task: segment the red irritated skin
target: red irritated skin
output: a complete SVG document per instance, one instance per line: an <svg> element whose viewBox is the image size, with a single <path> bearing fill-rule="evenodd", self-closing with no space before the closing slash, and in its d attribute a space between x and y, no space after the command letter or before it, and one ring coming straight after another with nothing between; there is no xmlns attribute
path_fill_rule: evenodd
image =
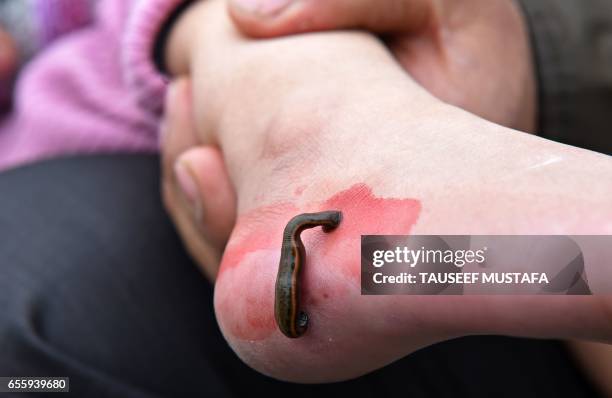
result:
<svg viewBox="0 0 612 398"><path fill-rule="evenodd" d="M612 323L610 299L606 296L444 296L362 296L360 286L361 234L401 235L422 231L431 207L423 207L419 199L378 197L368 185L357 184L321 202L313 202L302 205L280 203L258 208L240 216L225 252L215 287L215 311L221 330L229 344L243 361L258 371L273 377L294 382L329 382L350 379L380 368L425 346L448 339L471 334L498 334L542 338L580 338L609 341ZM308 329L299 339L287 338L278 328L275 318L275 284L278 271L284 227L295 215L329 210L342 211L342 221L336 229L326 234L321 228L307 229L301 235L306 251L306 261L301 272L299 284L300 296L299 308L308 314Z"/></svg>
<svg viewBox="0 0 612 398"><path fill-rule="evenodd" d="M225 337L241 358L261 372L280 378L308 381L307 368L318 367L323 363L336 368L329 372L330 380L364 371L359 363L351 363L357 357L349 352L360 346L355 339L368 340L368 329L373 335L378 330L389 329L373 320L371 306L360 295L360 248L361 234L409 234L421 211L421 203L416 199L378 198L366 184L357 184L320 203L299 207L289 203L280 203L254 210L240 217L225 252L215 289L215 306L218 320ZM309 314L308 331L298 339L289 339L280 332L274 318L274 293L284 228L289 220L300 213L320 212L328 210L342 211L342 221L339 227L327 234L320 228L304 231L302 237L306 250L306 262L300 277L301 307ZM367 367L380 366L389 361L388 355L381 355L372 345ZM323 381L328 377L319 370L315 381ZM291 374L292 366L299 374Z"/></svg>

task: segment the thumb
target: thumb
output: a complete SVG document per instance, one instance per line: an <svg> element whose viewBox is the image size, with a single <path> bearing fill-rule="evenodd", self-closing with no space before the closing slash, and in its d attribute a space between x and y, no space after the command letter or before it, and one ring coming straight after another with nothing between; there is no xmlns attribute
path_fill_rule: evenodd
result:
<svg viewBox="0 0 612 398"><path fill-rule="evenodd" d="M161 126L162 184L162 192L164 204L189 252L213 281L216 275L222 251L233 227L236 209L236 198L221 152L217 147L199 144L193 117L193 108L191 90L191 81L187 78L180 78L171 83L166 97L165 118Z"/></svg>
<svg viewBox="0 0 612 398"><path fill-rule="evenodd" d="M244 33L256 37L271 37L310 31L317 31L352 28L361 28L377 33L415 32L424 28L433 18L435 0L229 0L229 13L236 24Z"/></svg>
<svg viewBox="0 0 612 398"><path fill-rule="evenodd" d="M174 223L185 247L211 281L215 280L219 267L223 249L234 224L236 199L226 174L221 154L217 148L210 146L202 146L190 149L179 157L175 166L174 178L165 178L162 185L164 203Z"/></svg>
<svg viewBox="0 0 612 398"><path fill-rule="evenodd" d="M188 212L193 216L191 220L204 237L217 247L223 247L232 229L235 216L236 200L234 191L226 169L224 160L219 148L208 145L203 145L198 141L193 112L193 99L191 91L191 82L189 78L179 78L171 83L165 100L165 120L163 124L161 137L162 171L164 183L171 187L171 193L186 199L170 201L174 204L169 210L173 212Z"/></svg>
<svg viewBox="0 0 612 398"><path fill-rule="evenodd" d="M208 240L217 247L223 247L229 236L235 223L237 202L234 189L229 178L222 155L219 149L213 146L199 146L188 150L179 157L175 164L175 176L181 191L191 203L194 219L204 238Z"/></svg>

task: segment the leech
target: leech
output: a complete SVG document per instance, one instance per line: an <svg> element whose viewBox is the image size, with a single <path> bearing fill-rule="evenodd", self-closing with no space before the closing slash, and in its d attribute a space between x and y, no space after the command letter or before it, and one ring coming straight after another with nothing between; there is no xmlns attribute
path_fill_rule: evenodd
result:
<svg viewBox="0 0 612 398"><path fill-rule="evenodd" d="M299 276L306 259L305 249L300 237L301 231L322 225L324 232L331 232L341 223L342 213L338 211L327 211L325 212L299 215L290 220L284 230L280 261L275 290L275 318L281 332L290 338L298 338L304 334L308 325L308 315L299 309Z"/></svg>

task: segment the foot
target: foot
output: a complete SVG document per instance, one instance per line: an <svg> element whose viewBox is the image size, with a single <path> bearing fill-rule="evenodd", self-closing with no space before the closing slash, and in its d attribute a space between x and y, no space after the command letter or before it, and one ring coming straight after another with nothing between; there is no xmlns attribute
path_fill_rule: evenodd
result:
<svg viewBox="0 0 612 398"><path fill-rule="evenodd" d="M200 2L183 19L171 38L196 54L184 65L173 66L193 75L195 112L201 142L220 146L237 195L238 218L225 251L215 290L215 309L221 330L238 355L257 370L280 379L304 382L334 381L355 377L382 366L434 342L467 334L492 333L541 337L575 337L612 341L612 302L607 297L364 296L360 295L360 235L374 234L610 234L612 187L601 182L612 179L612 163L609 157L546 141L494 125L437 101L407 76L375 37L357 33L321 34L253 42L245 39L229 23L221 1ZM302 269L300 306L308 313L308 330L298 339L287 338L277 327L274 315L274 295L284 227L297 214L341 210L343 221L330 233L315 228L302 234L308 260ZM595 272L607 272L601 259Z"/></svg>

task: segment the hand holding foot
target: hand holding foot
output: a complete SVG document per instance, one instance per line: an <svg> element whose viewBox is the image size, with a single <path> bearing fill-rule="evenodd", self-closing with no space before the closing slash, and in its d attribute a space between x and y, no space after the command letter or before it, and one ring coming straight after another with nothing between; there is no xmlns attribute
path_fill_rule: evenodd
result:
<svg viewBox="0 0 612 398"><path fill-rule="evenodd" d="M357 33L318 34L264 41L247 41L231 26L220 1L199 2L183 19L172 36L188 53L176 58L175 71L193 75L196 135L201 143L220 146L237 196L238 218L224 255L215 290L215 308L222 331L239 356L256 369L279 378L297 381L331 381L354 377L377 368L435 341L468 334L491 333L544 337L576 337L611 341L611 300L599 297L364 297L359 290L359 237L363 234L484 234L609 233L611 187L601 183L612 177L612 165L608 157L542 140L497 126L439 102L410 79L375 37ZM343 211L343 222L332 235L315 230L304 232L304 244L311 249L301 282L304 294L301 300L309 315L309 329L301 339L288 339L277 329L274 314L274 288L280 257L280 240L287 222L297 214L331 210Z"/></svg>
<svg viewBox="0 0 612 398"><path fill-rule="evenodd" d="M502 125L523 131L534 132L536 117L536 82L528 31L519 6L516 0L257 0L230 0L229 12L237 26L246 34L253 37L276 37L307 32L347 29L362 29L382 36L398 61L416 81L442 100Z"/></svg>

